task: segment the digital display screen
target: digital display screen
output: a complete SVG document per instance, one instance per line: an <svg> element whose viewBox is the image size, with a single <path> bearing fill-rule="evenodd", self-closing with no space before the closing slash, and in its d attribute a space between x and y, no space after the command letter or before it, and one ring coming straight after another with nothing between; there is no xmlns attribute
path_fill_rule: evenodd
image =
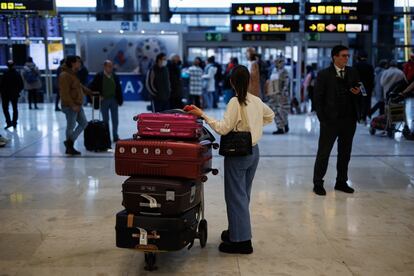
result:
<svg viewBox="0 0 414 276"><path fill-rule="evenodd" d="M34 17L28 17L27 21L28 25L28 36L31 38L43 38L44 35L43 18L36 16L32 16Z"/></svg>
<svg viewBox="0 0 414 276"><path fill-rule="evenodd" d="M0 0L0 10L11 11L15 11L32 10L36 11L47 10L54 10L55 2L55 0L10 0L4 1L6 0Z"/></svg>
<svg viewBox="0 0 414 276"><path fill-rule="evenodd" d="M8 58L8 45L2 44L0 44L0 66L6 66Z"/></svg>
<svg viewBox="0 0 414 276"><path fill-rule="evenodd" d="M47 22L46 23L47 27L46 33L48 38L58 38L62 37L61 26L61 21L60 17L54 17L50 18L47 18Z"/></svg>
<svg viewBox="0 0 414 276"><path fill-rule="evenodd" d="M305 32L326 33L367 33L371 32L371 23L368 21L341 21L319 20L305 20Z"/></svg>
<svg viewBox="0 0 414 276"><path fill-rule="evenodd" d="M24 17L10 17L9 20L9 34L11 39L25 39L26 36L25 19Z"/></svg>
<svg viewBox="0 0 414 276"><path fill-rule="evenodd" d="M289 20L232 20L232 32L245 33L280 33L299 32L299 21Z"/></svg>
<svg viewBox="0 0 414 276"><path fill-rule="evenodd" d="M7 39L7 18L5 16L1 15L0 16L0 39Z"/></svg>
<svg viewBox="0 0 414 276"><path fill-rule="evenodd" d="M350 4L342 3L321 3L323 4L317 3L305 3L305 14L308 15L372 15L373 11L373 7L372 3L348 3Z"/></svg>
<svg viewBox="0 0 414 276"><path fill-rule="evenodd" d="M258 3L256 4L232 4L231 11L231 16L247 16L245 15L251 16L258 15L256 16L281 15L299 15L299 3L279 3L275 4L265 3Z"/></svg>

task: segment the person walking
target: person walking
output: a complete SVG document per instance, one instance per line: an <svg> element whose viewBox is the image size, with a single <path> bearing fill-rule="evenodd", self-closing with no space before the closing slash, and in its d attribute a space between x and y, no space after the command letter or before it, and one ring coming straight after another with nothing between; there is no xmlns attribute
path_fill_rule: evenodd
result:
<svg viewBox="0 0 414 276"><path fill-rule="evenodd" d="M252 185L255 174L259 161L259 148L258 143L262 136L263 130L263 126L272 122L274 115L273 111L258 97L248 93L250 75L248 70L245 66L237 65L231 72L230 82L237 96L232 98L227 106L227 109L222 120L216 120L206 114L200 109L193 105L189 113L203 118L210 127L216 132L221 135L225 135L234 130L243 131L250 131L252 140L252 154L243 156L224 156L224 174L225 198L227 210L228 225L228 229L223 231L221 237L223 242L219 245L219 250L224 253L241 254L250 254L254 251L251 241L252 236L249 207Z"/></svg>
<svg viewBox="0 0 414 276"><path fill-rule="evenodd" d="M315 194L323 196L327 194L324 188L324 177L327 171L330 153L336 140L338 140L337 175L336 180L335 189L347 193L353 193L354 189L348 186L348 166L350 159L354 134L356 129L357 121L360 117L361 111L360 105L361 101L358 72L353 68L346 66L350 57L348 48L342 45L336 45L331 52L332 64L328 67L319 72L314 91L314 103L317 116L320 122L320 131L317 155L314 168L313 182L314 186L313 190Z"/></svg>
<svg viewBox="0 0 414 276"><path fill-rule="evenodd" d="M251 47L247 49L246 54L247 59L249 64L248 69L249 67L250 76L249 87L248 92L256 96L260 97L261 92L260 89L260 70L259 65L257 60L256 51L254 48Z"/></svg>
<svg viewBox="0 0 414 276"><path fill-rule="evenodd" d="M32 57L28 57L23 69L22 74L23 79L24 83L24 89L28 91L29 110L30 109L32 109L33 104L35 109L38 109L37 103L38 103L37 99L37 95L39 90L42 86L39 69L33 61Z"/></svg>
<svg viewBox="0 0 414 276"><path fill-rule="evenodd" d="M113 71L113 64L110 60L106 60L103 65L103 71L96 74L94 78L88 88L93 91L97 91L102 99L100 105L102 116L103 121L107 124L109 129L109 112L111 113L112 129L112 138L114 142L118 142L119 138L118 134L119 114L118 108L123 104L123 98L122 91L119 78Z"/></svg>
<svg viewBox="0 0 414 276"><path fill-rule="evenodd" d="M216 66L214 64L214 57L212 56L207 59L207 65L204 70L204 75L202 76L204 83L203 96L204 102L203 104L204 108L209 108L207 109L213 108L214 104L214 94L216 89L215 78L215 77L217 70Z"/></svg>
<svg viewBox="0 0 414 276"><path fill-rule="evenodd" d="M367 117L369 117L370 119L371 109L372 94L374 87L374 78L375 80L374 67L368 63L367 56L366 52L362 51L358 53L357 62L354 67L358 72L358 74L366 92L366 96L362 97L363 102L362 103L361 118L365 124Z"/></svg>
<svg viewBox="0 0 414 276"><path fill-rule="evenodd" d="M375 96L377 101L375 105L371 108L370 113L371 118L373 114L378 110L379 110L379 115L383 115L385 112L385 102L383 88L380 81L382 76L382 74L388 67L388 61L384 59L380 60L378 65L375 69L375 82L374 86Z"/></svg>
<svg viewBox="0 0 414 276"><path fill-rule="evenodd" d="M149 71L148 71L146 79L146 85L147 89L151 95L152 99L152 112L159 112L170 109L169 104L171 92L169 73L167 67L167 59L165 53L161 53L156 56L155 63Z"/></svg>
<svg viewBox="0 0 414 276"><path fill-rule="evenodd" d="M23 81L21 76L14 67L14 63L11 59L7 63L8 70L4 74L1 80L0 85L0 93L1 95L3 112L6 120L6 124L5 129L12 127L16 128L18 119L18 98L20 97L20 93L24 87ZM9 110L9 104L11 103L13 111L13 116L11 120Z"/></svg>
<svg viewBox="0 0 414 276"><path fill-rule="evenodd" d="M77 77L77 73L81 66L81 59L77 56L69 56L65 59L65 63L62 67L62 71L59 77L59 91L61 99L62 112L65 114L67 123L66 132L66 139L64 143L66 149L65 153L71 155L80 155L81 153L74 148L74 143L78 137L86 127L88 123L83 108L83 100L85 93L93 97L93 93L87 88L81 84L79 78Z"/></svg>
<svg viewBox="0 0 414 276"><path fill-rule="evenodd" d="M194 60L193 65L188 69L189 79L189 86L190 102L198 107L201 107L201 97L203 92L202 85L202 79L203 71L201 67L202 61L200 57L196 57Z"/></svg>
<svg viewBox="0 0 414 276"><path fill-rule="evenodd" d="M171 87L170 108L173 109L180 109L183 107L182 98L182 91L181 68L181 60L180 56L176 54L172 54L169 61L168 60L167 67L169 72L169 76Z"/></svg>

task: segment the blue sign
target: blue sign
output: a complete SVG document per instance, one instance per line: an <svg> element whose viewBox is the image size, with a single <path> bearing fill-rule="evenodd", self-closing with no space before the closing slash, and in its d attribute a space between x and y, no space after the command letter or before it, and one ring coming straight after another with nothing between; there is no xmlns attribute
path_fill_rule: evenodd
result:
<svg viewBox="0 0 414 276"><path fill-rule="evenodd" d="M129 75L117 74L121 84L121 88L123 95L124 102L125 101L144 101L148 99L148 93L145 87L145 76L143 75ZM88 82L91 82L94 76L94 75L90 74L89 77Z"/></svg>
<svg viewBox="0 0 414 276"><path fill-rule="evenodd" d="M121 30L124 31L129 31L130 29L130 22L121 22Z"/></svg>

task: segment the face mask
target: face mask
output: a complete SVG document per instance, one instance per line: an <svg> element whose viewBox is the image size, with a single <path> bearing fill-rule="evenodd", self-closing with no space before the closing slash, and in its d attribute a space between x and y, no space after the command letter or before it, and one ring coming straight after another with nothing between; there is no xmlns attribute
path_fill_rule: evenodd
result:
<svg viewBox="0 0 414 276"><path fill-rule="evenodd" d="M162 67L163 67L167 66L167 62L168 61L164 60L162 62Z"/></svg>

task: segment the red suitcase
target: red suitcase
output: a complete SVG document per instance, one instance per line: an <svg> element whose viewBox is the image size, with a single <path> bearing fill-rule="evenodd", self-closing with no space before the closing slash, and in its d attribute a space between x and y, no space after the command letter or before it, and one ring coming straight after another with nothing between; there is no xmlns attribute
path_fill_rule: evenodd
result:
<svg viewBox="0 0 414 276"><path fill-rule="evenodd" d="M169 114L159 113L143 113L134 117L137 122L138 136L149 138L153 137L181 139L198 139L202 134L202 121L192 114L174 113Z"/></svg>
<svg viewBox="0 0 414 276"><path fill-rule="evenodd" d="M217 148L218 144L214 144L207 140L199 142L193 141L182 142L184 141L162 140L137 139L135 140L121 140L117 142L115 156L115 170L118 175L129 176L159 176L180 177L190 179L205 181L207 180L206 174L211 171L214 175L218 173L217 169L212 169L212 147Z"/></svg>

